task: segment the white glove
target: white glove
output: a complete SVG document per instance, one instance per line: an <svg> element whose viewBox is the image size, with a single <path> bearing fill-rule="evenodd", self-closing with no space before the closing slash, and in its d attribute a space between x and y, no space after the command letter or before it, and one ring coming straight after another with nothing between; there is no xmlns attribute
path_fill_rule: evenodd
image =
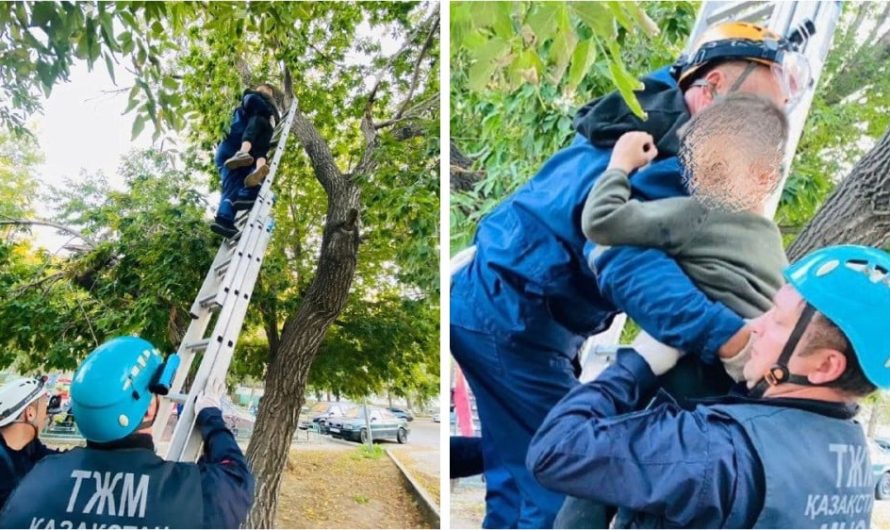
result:
<svg viewBox="0 0 890 530"><path fill-rule="evenodd" d="M753 332L749 337L748 341L744 347L734 356L730 358L720 358L721 361L727 374L737 383L745 380L744 372L744 368L751 356L751 351L754 340Z"/></svg>
<svg viewBox="0 0 890 530"><path fill-rule="evenodd" d="M476 246L474 245L462 250L452 257L450 263L450 273L452 276L470 263L474 259L476 252Z"/></svg>
<svg viewBox="0 0 890 530"><path fill-rule="evenodd" d="M198 395L195 404L195 413L196 415L206 408L217 408L221 410L221 398L225 391L225 387L224 383L216 382L208 382L207 388Z"/></svg>
<svg viewBox="0 0 890 530"><path fill-rule="evenodd" d="M660 376L664 374L674 367L684 352L661 343L642 330L631 345L648 364L655 375Z"/></svg>

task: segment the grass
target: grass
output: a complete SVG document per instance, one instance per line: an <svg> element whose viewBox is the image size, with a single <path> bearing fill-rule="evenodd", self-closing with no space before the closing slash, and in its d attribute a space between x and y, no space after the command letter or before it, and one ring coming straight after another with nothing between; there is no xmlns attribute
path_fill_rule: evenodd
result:
<svg viewBox="0 0 890 530"><path fill-rule="evenodd" d="M356 451L352 453L351 457L356 460L364 458L365 459L377 460L385 455L384 449L378 445L374 445L370 448L363 443Z"/></svg>

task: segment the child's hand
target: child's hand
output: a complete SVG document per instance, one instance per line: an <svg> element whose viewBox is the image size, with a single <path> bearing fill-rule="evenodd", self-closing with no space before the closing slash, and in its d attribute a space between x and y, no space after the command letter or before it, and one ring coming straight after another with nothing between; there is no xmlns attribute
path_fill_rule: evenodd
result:
<svg viewBox="0 0 890 530"><path fill-rule="evenodd" d="M629 174L635 170L644 166L653 160L658 154L653 137L649 134L644 132L635 131L626 133L621 136L616 143L613 149L608 169L619 169Z"/></svg>

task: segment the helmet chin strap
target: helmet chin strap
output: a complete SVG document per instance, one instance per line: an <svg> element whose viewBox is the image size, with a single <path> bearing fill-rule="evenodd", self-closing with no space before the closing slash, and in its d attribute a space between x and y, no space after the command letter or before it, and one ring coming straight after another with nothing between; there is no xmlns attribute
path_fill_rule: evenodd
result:
<svg viewBox="0 0 890 530"><path fill-rule="evenodd" d="M737 92L756 67L756 63L752 61L748 61L744 69L730 87L726 94L729 94ZM690 86L700 86L708 90L713 101L724 96L719 94L714 86L703 79L697 79L690 84Z"/></svg>
<svg viewBox="0 0 890 530"><path fill-rule="evenodd" d="M762 378L751 390L749 394L757 398L762 397L768 388L784 383L791 383L806 386L823 386L819 383L811 383L807 377L791 373L788 368L788 363L802 336L815 314L815 308L807 302L805 307L775 364L764 374Z"/></svg>

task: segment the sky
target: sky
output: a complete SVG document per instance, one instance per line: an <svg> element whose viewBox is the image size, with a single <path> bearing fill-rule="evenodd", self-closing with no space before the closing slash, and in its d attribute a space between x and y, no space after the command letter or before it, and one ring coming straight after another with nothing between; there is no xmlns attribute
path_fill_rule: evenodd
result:
<svg viewBox="0 0 890 530"><path fill-rule="evenodd" d="M131 141L132 114L121 116L127 104L128 89L133 83L133 76L122 67L117 66L115 72L117 87L112 81L104 65L98 62L90 73L85 62L79 61L72 66L69 82L55 85L49 98L45 99L43 113L32 118L30 123L46 161L37 168L36 177L44 185L62 186L65 178L78 180L82 170L88 173L104 172L113 188L123 189L123 181L117 174L117 168L122 157L131 150L150 147L153 127L149 121L139 137ZM31 231L37 243L54 252L69 240L71 236L57 235L54 229L36 227ZM51 217L51 212L38 203L38 215L43 218Z"/></svg>

